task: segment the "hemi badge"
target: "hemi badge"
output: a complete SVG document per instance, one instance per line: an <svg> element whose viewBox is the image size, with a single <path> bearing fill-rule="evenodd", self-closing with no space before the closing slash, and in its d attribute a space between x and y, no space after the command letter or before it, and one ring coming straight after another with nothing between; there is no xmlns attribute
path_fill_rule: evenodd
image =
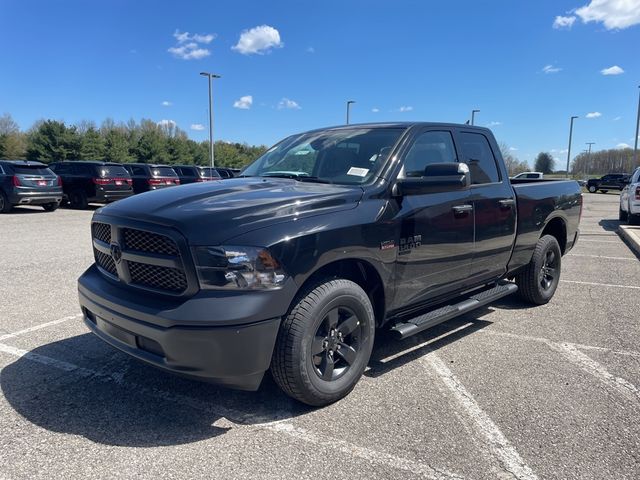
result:
<svg viewBox="0 0 640 480"><path fill-rule="evenodd" d="M393 249L395 246L395 242L392 240L389 240L381 242L380 249L382 250L386 250Z"/></svg>

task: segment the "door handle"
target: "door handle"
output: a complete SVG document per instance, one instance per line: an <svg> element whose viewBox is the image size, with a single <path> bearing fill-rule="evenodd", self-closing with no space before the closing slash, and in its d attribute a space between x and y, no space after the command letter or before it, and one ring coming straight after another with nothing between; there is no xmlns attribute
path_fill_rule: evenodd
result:
<svg viewBox="0 0 640 480"><path fill-rule="evenodd" d="M454 215L459 216L465 215L473 211L473 205L469 204L464 204L466 205L462 205L454 206L452 209L454 213Z"/></svg>
<svg viewBox="0 0 640 480"><path fill-rule="evenodd" d="M510 208L514 205L515 205L515 200L512 198L506 198L508 199L503 199L498 202L501 208L505 209Z"/></svg>

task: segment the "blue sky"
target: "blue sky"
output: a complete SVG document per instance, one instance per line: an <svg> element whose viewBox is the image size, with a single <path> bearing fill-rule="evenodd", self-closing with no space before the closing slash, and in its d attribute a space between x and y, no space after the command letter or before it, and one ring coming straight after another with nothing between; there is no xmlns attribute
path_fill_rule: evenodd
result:
<svg viewBox="0 0 640 480"><path fill-rule="evenodd" d="M60 119L72 123L85 119L99 122L108 117L123 121L144 118L173 121L195 139L207 139L207 81L197 74L204 69L223 75L214 85L215 138L227 140L271 144L290 133L344 122L346 99L358 102L352 107L352 122L411 120L465 122L473 108L481 109L475 123L491 127L499 140L508 143L519 158L530 161L543 149L565 161L569 116L579 115L574 132L573 153L580 153L591 140L597 149L633 143L640 76L640 0L468 1L331 1L120 1L62 1L0 0L0 113L9 112L24 129L40 118Z"/></svg>

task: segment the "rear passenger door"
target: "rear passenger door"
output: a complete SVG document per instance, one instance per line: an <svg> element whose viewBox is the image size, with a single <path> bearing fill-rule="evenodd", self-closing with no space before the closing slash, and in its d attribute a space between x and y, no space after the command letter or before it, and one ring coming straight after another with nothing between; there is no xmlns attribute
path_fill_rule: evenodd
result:
<svg viewBox="0 0 640 480"><path fill-rule="evenodd" d="M502 160L496 145L492 145L488 137L478 130L467 130L461 128L456 131L456 141L464 162L469 166L471 178L471 201L474 207L475 223L475 243L469 283L475 283L485 278L490 279L505 273L515 237L516 214L515 194L506 174L497 162Z"/></svg>

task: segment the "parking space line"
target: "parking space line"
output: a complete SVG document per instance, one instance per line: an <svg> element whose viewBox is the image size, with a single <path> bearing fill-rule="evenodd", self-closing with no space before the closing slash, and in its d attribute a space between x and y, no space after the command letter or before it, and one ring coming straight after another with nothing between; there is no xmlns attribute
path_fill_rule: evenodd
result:
<svg viewBox="0 0 640 480"><path fill-rule="evenodd" d="M12 338L36 331L45 328L52 326L72 320L82 317L82 314L77 314L75 315L68 316L60 319L48 322L31 327L18 331L11 333L0 335L0 342L10 338Z"/></svg>
<svg viewBox="0 0 640 480"><path fill-rule="evenodd" d="M283 434L308 443L333 449L342 453L382 466L412 473L430 480L464 480L463 476L419 462L353 444L344 440L316 434L310 431L293 425L287 418L275 419L218 406L212 407L210 403L202 402L189 396L156 388L145 387L139 384L124 380L122 374L109 374L85 368L68 362L15 347L0 343L0 352L27 359L34 362L85 378L103 382L111 382L140 394L175 403L223 417L243 428L250 428L261 429Z"/></svg>
<svg viewBox="0 0 640 480"><path fill-rule="evenodd" d="M625 285L613 284L600 283L594 282L589 282L570 280L560 280L561 283L566 283L586 285L599 286L606 287L619 288L636 289L640 290L640 286Z"/></svg>
<svg viewBox="0 0 640 480"><path fill-rule="evenodd" d="M621 240L617 241L606 240L586 239L579 239L578 244L585 242L588 243L606 243L619 244L622 242Z"/></svg>
<svg viewBox="0 0 640 480"><path fill-rule="evenodd" d="M537 479L537 476L525 462L505 436L453 373L435 352L429 352L426 356L420 359L421 363L426 364L434 371L453 395L471 421L474 428L480 435L500 464L517 479Z"/></svg>
<svg viewBox="0 0 640 480"><path fill-rule="evenodd" d="M485 331L487 334L510 337L522 340L534 341L542 343L546 345L551 349L561 354L568 360L599 380L607 386L612 388L636 405L640 405L640 392L636 386L621 377L617 377L612 374L601 364L584 353L579 350L582 348L587 349L591 348L600 349L616 354L628 355L640 357L640 353L631 351L618 351L607 349L603 347L592 347L566 342L557 342L544 338L513 334L505 332L497 332Z"/></svg>
<svg viewBox="0 0 640 480"><path fill-rule="evenodd" d="M566 256L575 257L579 257L594 258L610 260L635 261L639 260L635 257L615 257L609 256L593 255L583 254L571 253Z"/></svg>

